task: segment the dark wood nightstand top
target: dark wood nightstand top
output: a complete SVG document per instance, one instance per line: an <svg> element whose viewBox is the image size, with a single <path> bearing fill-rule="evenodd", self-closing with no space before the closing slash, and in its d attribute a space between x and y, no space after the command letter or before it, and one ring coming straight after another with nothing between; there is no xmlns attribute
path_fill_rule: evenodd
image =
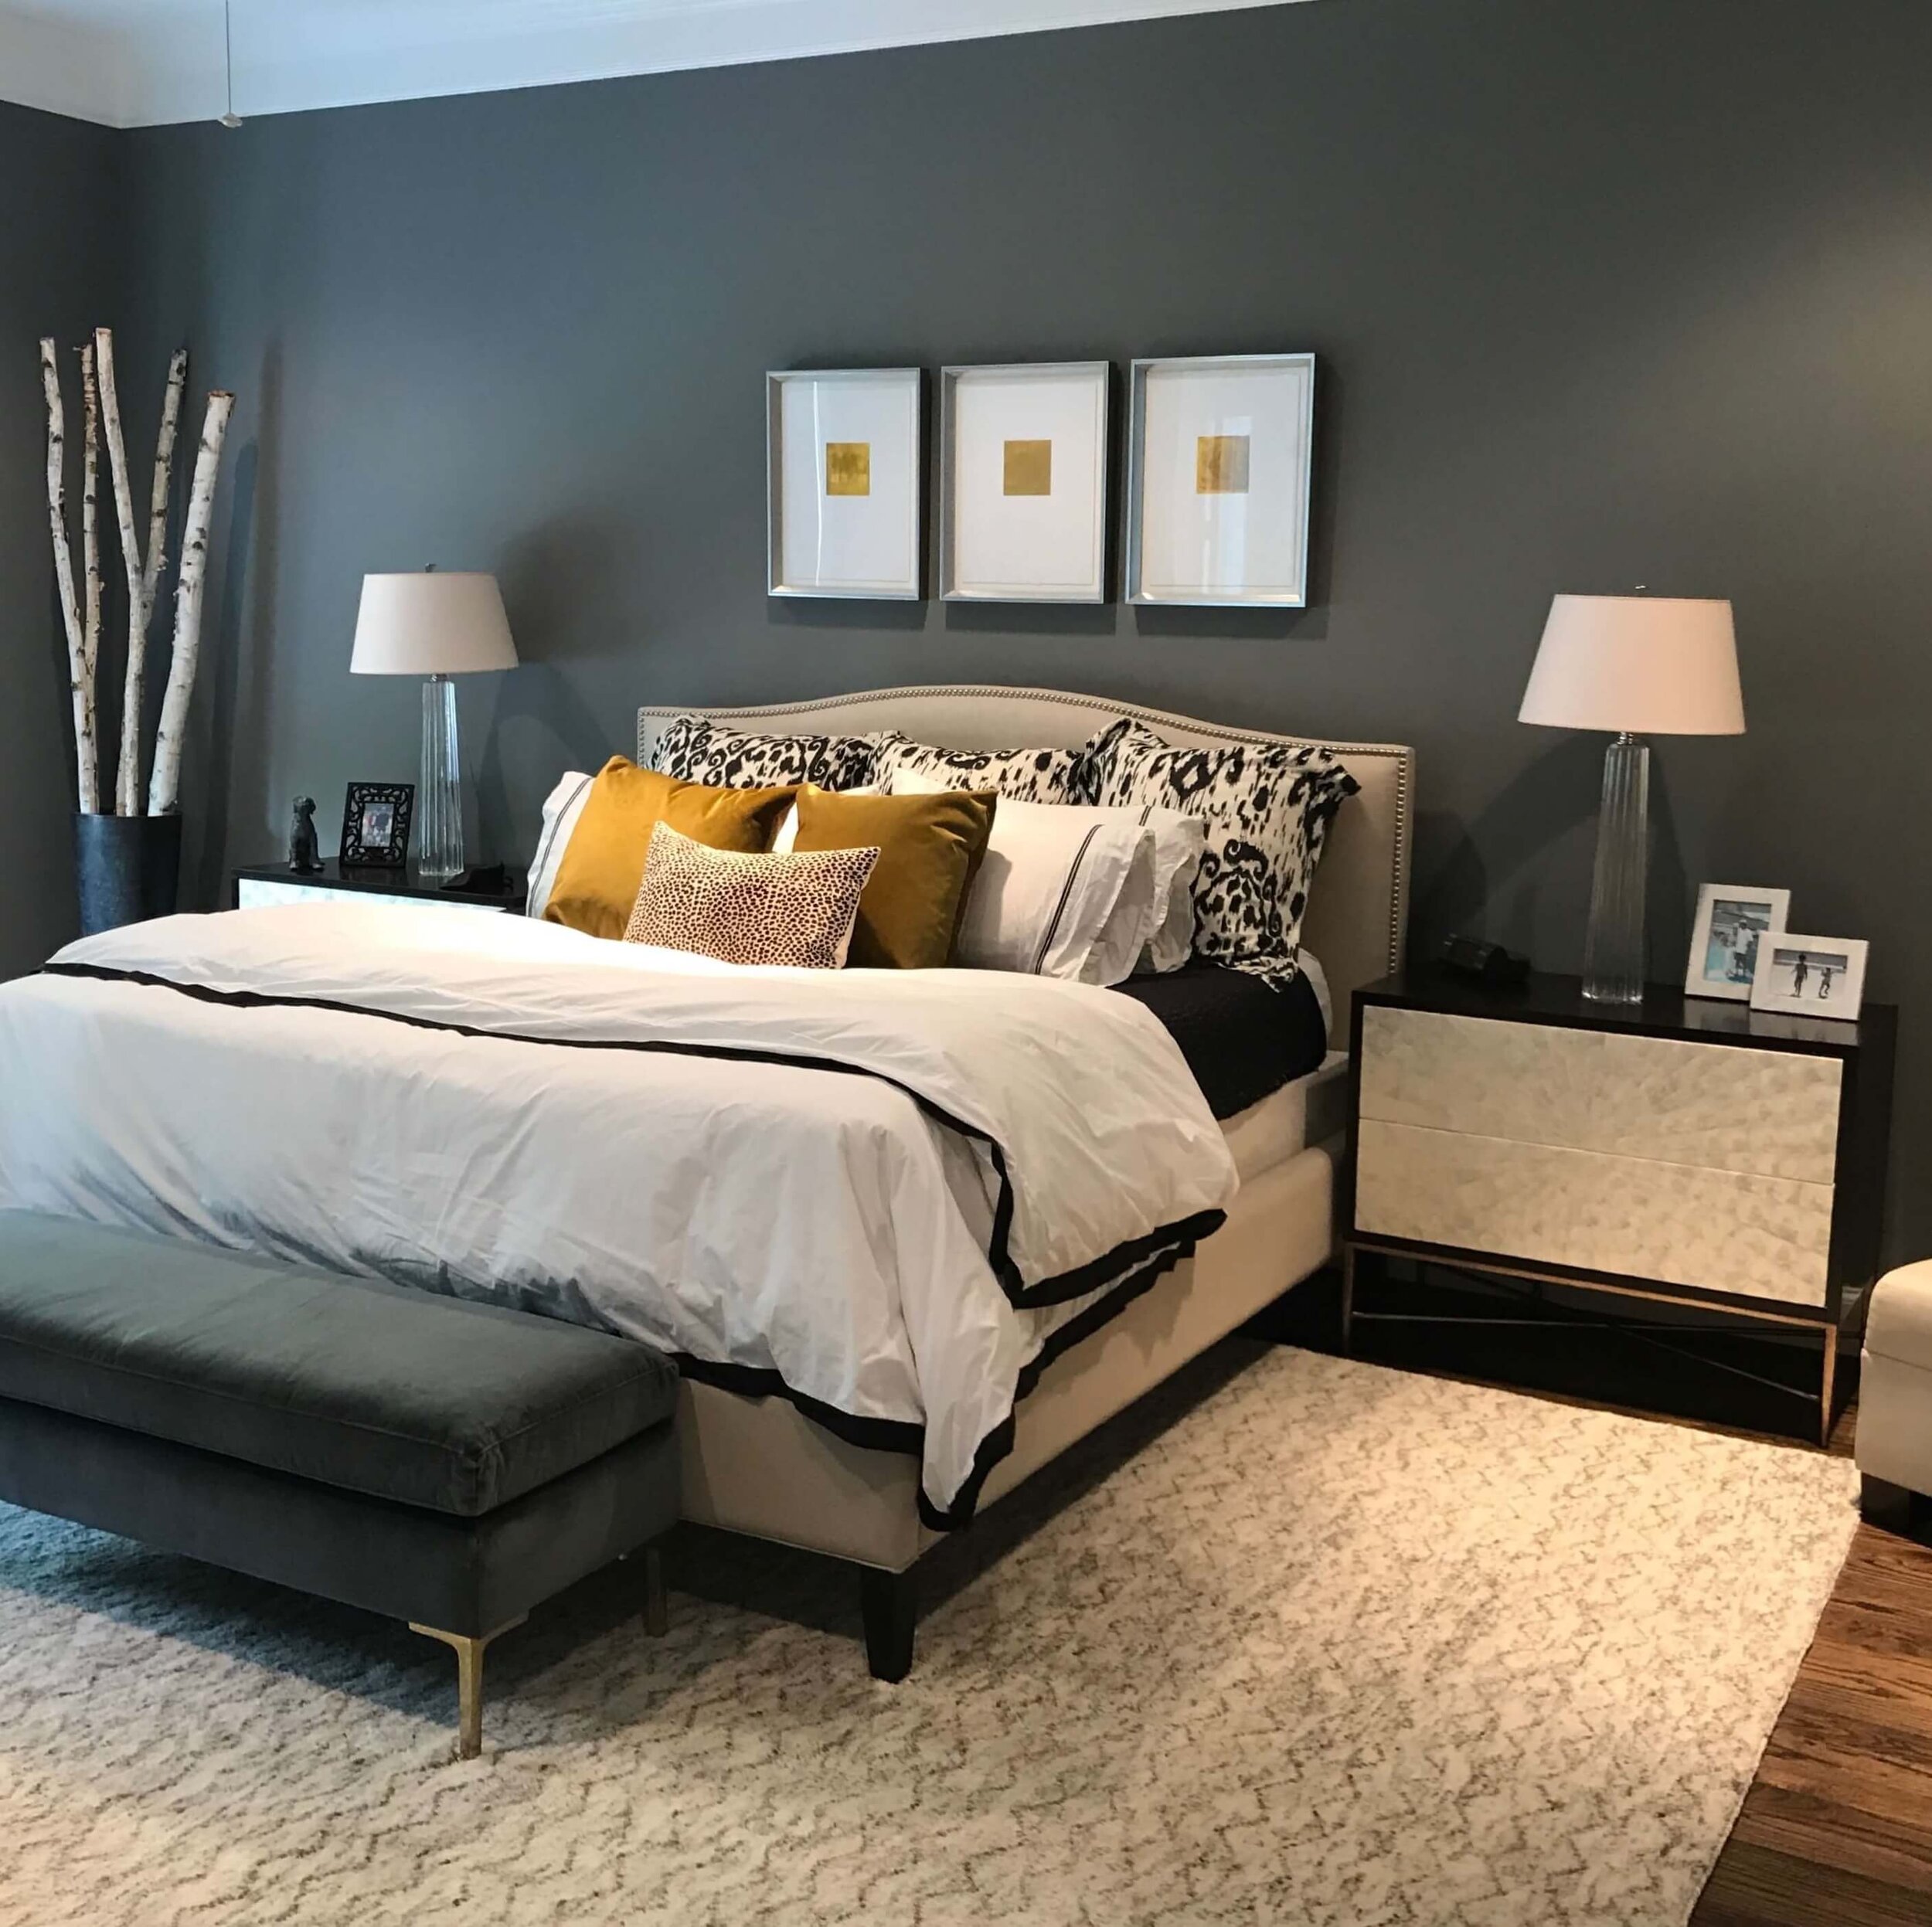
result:
<svg viewBox="0 0 1932 1927"><path fill-rule="evenodd" d="M291 870L286 862L236 866L233 874L236 883L243 879L278 885L412 898L440 904L475 906L520 913L525 906L526 892L523 875L512 867L507 871L505 886L498 891L454 891L422 879L411 868L352 868L344 871L337 859L329 858L317 872L301 873Z"/></svg>
<svg viewBox="0 0 1932 1927"><path fill-rule="evenodd" d="M1648 984L1641 1006L1615 1006L1586 1001L1577 976L1534 972L1520 987L1498 988L1435 966L1423 966L1366 986L1357 993L1358 1004L1396 1006L1481 1018L1846 1057L1892 1052L1896 1025L1896 1006L1866 1001L1856 1021L1753 1011L1744 1002L1687 997L1679 987Z"/></svg>

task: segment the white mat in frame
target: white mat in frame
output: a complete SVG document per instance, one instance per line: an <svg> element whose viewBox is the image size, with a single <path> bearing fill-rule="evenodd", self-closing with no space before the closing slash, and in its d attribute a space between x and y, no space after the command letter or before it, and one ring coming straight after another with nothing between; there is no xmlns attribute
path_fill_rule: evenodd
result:
<svg viewBox="0 0 1932 1927"><path fill-rule="evenodd" d="M947 367L940 377L940 593L944 600L1097 603L1107 599L1109 437L1113 378L1110 363L1087 362Z"/></svg>

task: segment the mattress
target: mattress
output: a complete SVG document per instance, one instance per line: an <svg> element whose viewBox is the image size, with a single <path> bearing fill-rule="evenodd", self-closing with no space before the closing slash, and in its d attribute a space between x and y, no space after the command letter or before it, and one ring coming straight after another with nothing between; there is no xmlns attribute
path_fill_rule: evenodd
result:
<svg viewBox="0 0 1932 1927"><path fill-rule="evenodd" d="M1328 1052L1318 1068L1289 1082L1234 1116L1222 1120L1222 1128L1243 1184L1312 1145L1321 1145L1339 1137L1345 1127L1348 1090L1346 1052Z"/></svg>

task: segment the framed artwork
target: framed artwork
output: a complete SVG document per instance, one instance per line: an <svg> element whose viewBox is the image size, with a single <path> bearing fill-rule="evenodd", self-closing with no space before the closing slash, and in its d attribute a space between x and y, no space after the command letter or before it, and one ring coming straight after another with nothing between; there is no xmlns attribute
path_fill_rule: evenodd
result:
<svg viewBox="0 0 1932 1927"><path fill-rule="evenodd" d="M947 367L940 376L940 595L946 600L1101 603L1107 596L1108 440L1112 388L1111 364L1091 362Z"/></svg>
<svg viewBox="0 0 1932 1927"><path fill-rule="evenodd" d="M415 791L414 784L352 782L348 785L343 818L339 860L342 868L400 868L406 864Z"/></svg>
<svg viewBox="0 0 1932 1927"><path fill-rule="evenodd" d="M1749 1001L1752 994L1759 949L1763 939L1784 930L1788 917L1790 892L1786 889L1706 883L1700 889L1685 984L1685 995Z"/></svg>
<svg viewBox="0 0 1932 1927"><path fill-rule="evenodd" d="M767 376L768 484L768 592L774 596L918 600L923 588L923 372L917 369L772 372Z"/></svg>
<svg viewBox="0 0 1932 1927"><path fill-rule="evenodd" d="M1869 949L1866 940L1801 936L1780 930L1769 934L1760 943L1750 1000L1751 1010L1855 1021L1861 1008Z"/></svg>
<svg viewBox="0 0 1932 1927"><path fill-rule="evenodd" d="M1133 603L1299 608L1306 606L1315 362L1310 353L1135 360L1131 368L1128 433L1128 600Z"/></svg>

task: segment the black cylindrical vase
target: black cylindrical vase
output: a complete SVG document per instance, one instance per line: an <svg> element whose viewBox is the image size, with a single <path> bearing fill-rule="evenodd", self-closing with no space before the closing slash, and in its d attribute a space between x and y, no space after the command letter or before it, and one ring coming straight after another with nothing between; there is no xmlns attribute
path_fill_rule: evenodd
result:
<svg viewBox="0 0 1932 1927"><path fill-rule="evenodd" d="M179 814L158 817L128 817L106 814L77 814L75 819L77 875L82 933L88 936L132 923L172 914L176 909L182 838L182 820Z"/></svg>

